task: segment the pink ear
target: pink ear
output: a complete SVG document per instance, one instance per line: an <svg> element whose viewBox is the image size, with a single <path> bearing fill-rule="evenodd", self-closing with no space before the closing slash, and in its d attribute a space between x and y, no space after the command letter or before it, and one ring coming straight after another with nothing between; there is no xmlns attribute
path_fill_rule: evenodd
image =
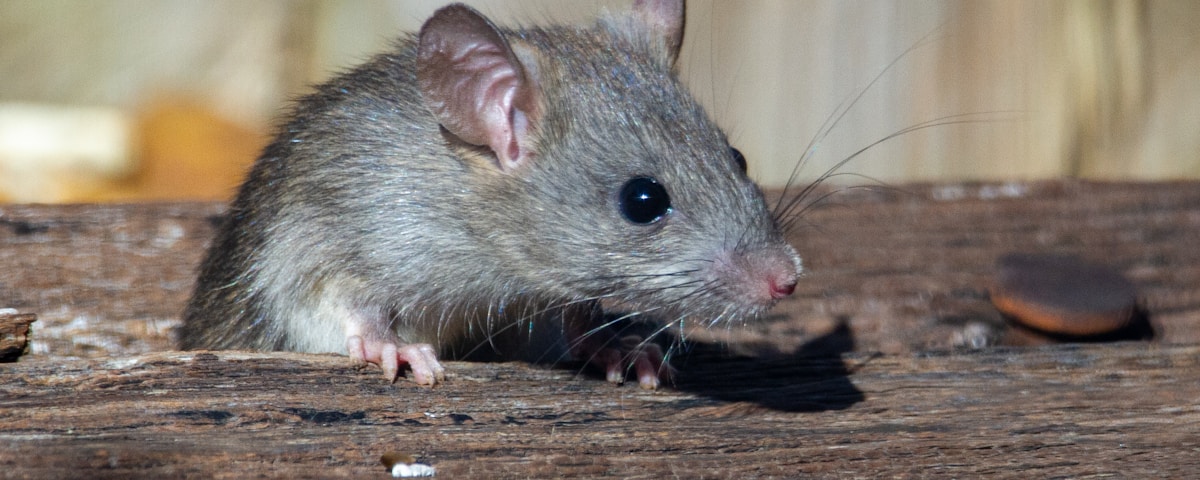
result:
<svg viewBox="0 0 1200 480"><path fill-rule="evenodd" d="M677 57L682 44L684 30L685 8L684 0L635 0L633 8L639 19L653 30L659 32L664 38L673 63Z"/></svg>
<svg viewBox="0 0 1200 480"><path fill-rule="evenodd" d="M418 84L426 104L444 128L467 143L488 146L493 150L502 168L510 170L531 157L531 123L537 119L537 92L536 87L503 35L491 22L472 8L458 3L438 10L423 26L419 35L417 66Z"/></svg>

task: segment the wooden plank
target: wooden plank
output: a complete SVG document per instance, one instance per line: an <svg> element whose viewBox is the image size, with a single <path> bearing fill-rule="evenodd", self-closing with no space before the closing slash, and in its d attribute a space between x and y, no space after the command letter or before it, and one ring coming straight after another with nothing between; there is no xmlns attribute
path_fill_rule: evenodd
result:
<svg viewBox="0 0 1200 480"><path fill-rule="evenodd" d="M38 313L30 349L32 354L71 358L128 355L173 349L171 335L194 281L195 269L224 207L214 203L184 203L176 204L86 205L0 205L0 298L0 308L14 308L23 313Z"/></svg>
<svg viewBox="0 0 1200 480"><path fill-rule="evenodd" d="M1194 248L1200 233L1200 182L1136 184L1067 181L1000 184L917 185L873 190L858 190L834 197L834 204L808 213L803 227L789 238L805 258L809 273L798 286L796 294L776 308L774 320L738 329L699 332L697 338L727 341L746 353L789 353L808 337L829 334L846 322L856 349L896 354L933 349L969 348L973 345L1018 345L1032 340L1014 334L988 301L987 290L997 258L1008 252L1075 254L1088 260L1110 265L1125 273L1139 290L1139 302L1160 342L1200 344L1200 248Z"/></svg>
<svg viewBox="0 0 1200 480"><path fill-rule="evenodd" d="M933 349L1028 343L1029 339L1014 336L986 298L995 258L1012 251L1070 253L1115 266L1133 280L1158 339L1170 343L1200 343L1200 251L1193 246L1200 235L1200 182L1156 183L1107 183L1052 181L1035 183L918 185L872 190L856 189L832 196L831 202L807 212L790 238L803 257L807 271L794 296L778 306L767 320L738 328L691 331L694 339L728 344L740 354L789 355L809 338L830 334L846 323L854 349L895 354ZM77 358L141 354L172 349L171 333L194 280L194 270L224 206L210 203L41 206L1 205L0 215L0 305L39 315L31 347L33 354Z"/></svg>
<svg viewBox="0 0 1200 480"><path fill-rule="evenodd" d="M266 477L311 478L380 475L379 456L392 451L408 452L433 465L444 478L547 478L575 476L621 478L945 477L1053 478L1057 477L1184 478L1200 469L1200 347L1126 343L1014 350L997 349L960 354L879 356L852 354L842 358L722 359L702 354L689 357L677 388L651 392L574 375L573 369L544 370L514 363L451 363L451 381L434 389L382 382L373 368L356 368L342 357L292 354L166 353L119 359L24 363L0 371L0 465L11 478Z"/></svg>
<svg viewBox="0 0 1200 480"><path fill-rule="evenodd" d="M379 455L393 451L410 452L438 467L439 476L509 478L572 476L637 478L946 476L951 477L1182 477L1196 471L1200 439L1200 290L1200 183L1119 184L1070 182L906 186L900 189L856 190L835 196L837 208L812 208L791 237L809 269L793 297L761 323L687 332L694 344L678 354L679 385L656 392L608 385L566 364L552 370L515 363L451 363L451 380L435 389L382 383L375 368L359 368L336 356L231 352L204 354L172 352L171 330L191 286L193 271L223 207L212 204L0 206L0 306L38 315L29 355L0 369L0 469L6 477L318 477L380 474ZM1006 347L1050 340L1017 336L989 305L986 289L996 257L1011 251L1071 253L1115 266L1132 279L1155 337L1151 342Z"/></svg>

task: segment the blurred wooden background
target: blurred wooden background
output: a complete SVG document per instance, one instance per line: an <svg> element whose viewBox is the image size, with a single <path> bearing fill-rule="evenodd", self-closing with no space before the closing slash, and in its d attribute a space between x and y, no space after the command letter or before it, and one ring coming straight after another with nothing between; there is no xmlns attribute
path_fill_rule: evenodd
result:
<svg viewBox="0 0 1200 480"><path fill-rule="evenodd" d="M1151 180L1200 177L1200 20L1200 3L1187 0L939 1L695 0L690 3L682 73L752 163L753 174L765 185L782 185L815 135L820 142L799 176L807 181L862 147L911 126L954 115L981 122L922 129L874 147L842 170L891 182L1072 177ZM0 8L0 201L41 202L229 197L287 99L380 50L401 31L412 31L445 0L284 0L194 2L187 0L6 0ZM468 0L501 24L590 21L604 9L626 9L629 1ZM866 88L828 135L819 135L824 123Z"/></svg>

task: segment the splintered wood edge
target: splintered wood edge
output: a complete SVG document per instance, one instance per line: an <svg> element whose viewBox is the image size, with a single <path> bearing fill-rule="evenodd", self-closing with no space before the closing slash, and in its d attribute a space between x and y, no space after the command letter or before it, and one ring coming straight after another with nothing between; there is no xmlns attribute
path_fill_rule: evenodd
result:
<svg viewBox="0 0 1200 480"><path fill-rule="evenodd" d="M26 313L15 313L7 309L0 309L0 363L17 361L26 351L28 344L30 328L31 324L37 320L36 314Z"/></svg>

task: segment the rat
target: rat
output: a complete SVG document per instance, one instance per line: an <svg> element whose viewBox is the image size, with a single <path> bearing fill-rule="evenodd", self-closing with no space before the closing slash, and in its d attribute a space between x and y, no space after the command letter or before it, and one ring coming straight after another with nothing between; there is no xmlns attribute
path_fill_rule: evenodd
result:
<svg viewBox="0 0 1200 480"><path fill-rule="evenodd" d="M482 347L513 358L535 353L534 331L551 332L572 356L604 371L608 380L620 384L632 371L643 388L656 388L671 372L661 348L616 326L613 317L650 317L664 328L693 320L713 327L752 320L793 292L802 269L799 254L787 243L758 186L747 176L745 159L681 83L675 67L683 37L685 5L682 0L637 0L629 11L603 16L591 27L561 26L503 29L469 6L454 4L438 9L416 34L401 38L392 49L329 81L298 101L251 169L205 257L178 335L182 349L244 349L339 353L380 366L392 382L406 364L416 384L433 385L446 379L440 358L463 358Z"/></svg>

